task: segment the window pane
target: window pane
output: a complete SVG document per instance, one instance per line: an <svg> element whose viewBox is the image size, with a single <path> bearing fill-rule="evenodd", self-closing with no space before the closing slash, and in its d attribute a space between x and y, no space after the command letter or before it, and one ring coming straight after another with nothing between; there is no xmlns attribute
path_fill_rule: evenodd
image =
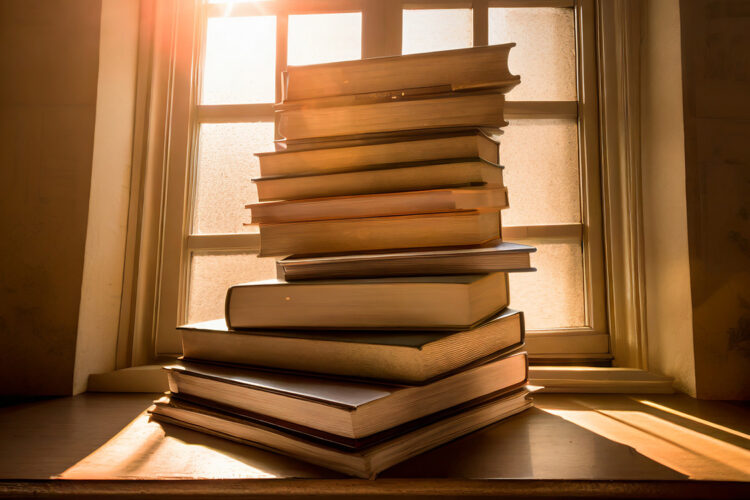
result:
<svg viewBox="0 0 750 500"><path fill-rule="evenodd" d="M538 250L531 255L533 266L537 268L537 272L521 273L510 273L510 307L524 311L527 329L559 328L584 326L583 274L581 243L524 241L523 243L535 246Z"/></svg>
<svg viewBox="0 0 750 500"><path fill-rule="evenodd" d="M403 11L403 18L402 53L407 54L473 47L473 18L471 9L410 9Z"/></svg>
<svg viewBox="0 0 750 500"><path fill-rule="evenodd" d="M362 20L361 12L352 13L298 15L290 15L288 26L288 65L301 65L360 59L361 55L361 42Z"/></svg>
<svg viewBox="0 0 750 500"><path fill-rule="evenodd" d="M273 123L268 122L252 123L202 124L200 128L196 192L193 223L193 232L198 234L250 232L257 230L251 226L243 226L243 222L249 222L249 211L244 208L247 203L257 202L257 193L250 179L259 176L258 160L253 153L273 150Z"/></svg>
<svg viewBox="0 0 750 500"><path fill-rule="evenodd" d="M224 317L224 306L227 289L232 285L245 282L275 278L275 258L259 258L256 254L244 253L228 253L208 252L192 254L190 268L190 283L188 295L188 323L200 322Z"/></svg>
<svg viewBox="0 0 750 500"><path fill-rule="evenodd" d="M275 50L276 16L254 16L252 17L220 18L208 18L207 25L205 56L203 75L202 104L224 104L274 102L275 98Z"/></svg>
<svg viewBox="0 0 750 500"><path fill-rule="evenodd" d="M497 44L515 42L517 46L511 50L509 64L512 73L521 75L521 83L509 95L509 100L576 100L576 90L575 27L574 23L573 10L565 8L489 8L489 44Z"/></svg>
<svg viewBox="0 0 750 500"><path fill-rule="evenodd" d="M500 160L504 167L504 182L508 189L510 207L503 212L503 224L508 225L523 225L580 222L580 199L577 127L576 120L554 119L529 119L525 120L512 120L500 137Z"/></svg>

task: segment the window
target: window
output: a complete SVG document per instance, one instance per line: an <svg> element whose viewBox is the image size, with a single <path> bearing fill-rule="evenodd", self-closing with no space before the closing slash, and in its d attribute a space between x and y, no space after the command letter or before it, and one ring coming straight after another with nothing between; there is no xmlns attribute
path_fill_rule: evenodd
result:
<svg viewBox="0 0 750 500"><path fill-rule="evenodd" d="M178 9L174 41L174 77L169 98L164 201L162 208L161 241L153 311L154 346L156 355L180 352L176 324L213 319L223 313L223 296L229 284L274 277L274 259L256 257L259 241L243 205L256 200L250 180L259 174L253 152L272 150L274 135L272 103L280 99L280 72L289 64L304 64L511 42L518 44L511 52L511 71L522 76L522 84L507 95L506 117L511 124L498 139L512 208L504 211L504 238L537 246L533 261L539 272L511 275L511 306L526 311L529 349L536 359L599 359L608 357L599 172L593 1L558 0L412 1L319 0L313 1L271 0L224 2L208 0Z"/></svg>

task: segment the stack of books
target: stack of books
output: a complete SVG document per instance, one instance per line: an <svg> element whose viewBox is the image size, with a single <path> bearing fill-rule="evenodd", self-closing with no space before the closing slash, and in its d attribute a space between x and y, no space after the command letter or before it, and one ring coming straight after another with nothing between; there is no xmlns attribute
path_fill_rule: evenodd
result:
<svg viewBox="0 0 750 500"><path fill-rule="evenodd" d="M484 130L502 128L504 94L521 80L508 72L508 45L289 68L285 78L285 98L277 107L280 150L260 155L261 178L256 179L260 202L249 206L253 223L259 224L262 256L286 256L277 262L278 280L238 284L227 291L225 319L182 327L183 357L178 365L167 367L170 392L150 409L153 418L271 450L360 477L371 477L396 463L529 408L523 313L509 309L508 271L529 271L531 247L502 241L500 211L508 205L497 144Z"/></svg>

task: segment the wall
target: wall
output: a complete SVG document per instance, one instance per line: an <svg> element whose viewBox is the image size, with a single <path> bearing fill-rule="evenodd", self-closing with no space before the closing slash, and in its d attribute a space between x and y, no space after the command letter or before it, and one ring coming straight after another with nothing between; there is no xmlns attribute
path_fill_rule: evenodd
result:
<svg viewBox="0 0 750 500"><path fill-rule="evenodd" d="M102 0L98 83L90 198L75 360L74 393L85 392L89 374L113 371L115 367L120 308L122 291L133 144L135 93L137 67L139 23L139 0Z"/></svg>
<svg viewBox="0 0 750 500"><path fill-rule="evenodd" d="M641 106L641 150L644 245L649 368L674 378L677 389L695 396L696 389L689 258L686 215L684 130L681 125L683 120L682 77L679 0L642 1Z"/></svg>
<svg viewBox="0 0 750 500"><path fill-rule="evenodd" d="M0 198L0 369L0 394L69 394L72 390L77 327L80 302L92 161L96 104L101 0L5 0L0 3L0 180L2 191Z"/></svg>
<svg viewBox="0 0 750 500"><path fill-rule="evenodd" d="M750 399L750 2L743 0L682 0L681 9L687 214L695 353L696 390L698 397L716 399Z"/></svg>

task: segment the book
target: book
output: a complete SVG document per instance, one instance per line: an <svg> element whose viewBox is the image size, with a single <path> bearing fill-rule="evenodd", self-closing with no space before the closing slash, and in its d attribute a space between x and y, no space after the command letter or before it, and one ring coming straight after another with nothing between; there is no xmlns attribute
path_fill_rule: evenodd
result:
<svg viewBox="0 0 750 500"><path fill-rule="evenodd" d="M494 317L470 330L426 332L418 331L327 331L305 330L229 330L224 319L179 326L184 359L241 365L250 365L330 375L382 380L410 384L424 383L497 352L524 343L524 320L522 312L506 308Z"/></svg>
<svg viewBox="0 0 750 500"><path fill-rule="evenodd" d="M497 240L486 244L472 247L435 248L400 251L387 250L376 252L366 252L297 257L290 256L277 261L277 279L289 281L310 279L359 278L383 276L434 275L447 274L481 274L490 272L533 271L530 260L530 254L536 251L535 247Z"/></svg>
<svg viewBox="0 0 750 500"><path fill-rule="evenodd" d="M497 187L502 185L502 167L479 159L462 159L464 160L430 163L387 164L373 167L367 170L287 177L262 177L253 179L257 189L259 201L308 199L315 198L396 192L485 185Z"/></svg>
<svg viewBox="0 0 750 500"><path fill-rule="evenodd" d="M508 91L520 82L520 77L511 74L508 68L508 54L514 43L499 45L426 53L301 66L290 66L284 76L284 101L343 95L359 94L426 87L445 86L452 90L493 87Z"/></svg>
<svg viewBox="0 0 750 500"><path fill-rule="evenodd" d="M504 272L483 275L463 275L345 280L323 280L288 282L269 280L231 286L227 293L225 315L228 327L236 329L275 328L429 330L469 330L506 307L509 301L507 276Z"/></svg>
<svg viewBox="0 0 750 500"><path fill-rule="evenodd" d="M502 127L508 124L503 117L504 95L493 91L457 94L355 105L323 107L309 107L277 111L277 132L280 137L291 140L379 133L391 133L397 131L439 129L445 127Z"/></svg>
<svg viewBox="0 0 750 500"><path fill-rule="evenodd" d="M291 101L283 101L272 106L275 111L284 111L298 109L357 105L431 98L437 97L456 96L469 93L475 93L479 90L486 92L490 89L495 93L504 93L506 90L489 87L481 89L471 89L463 91L453 90L450 85L438 85L436 86L424 87L357 94L350 94L334 96L316 97Z"/></svg>
<svg viewBox="0 0 750 500"><path fill-rule="evenodd" d="M258 419L265 417L356 440L492 393L525 384L527 379L527 357L525 352L516 352L461 371L422 386L402 386L349 380L345 378L323 378L304 373L293 373L186 362L166 367L170 392L179 396L185 395L227 407L235 408L256 414Z"/></svg>
<svg viewBox="0 0 750 500"><path fill-rule="evenodd" d="M258 158L261 177L286 176L294 176L364 170L370 169L374 165L476 158L495 164L500 162L497 142L480 131L473 129L468 131L434 135L403 137L395 140L385 139L367 144L260 153L254 154Z"/></svg>
<svg viewBox="0 0 750 500"><path fill-rule="evenodd" d="M246 205L251 211L251 220L253 224L294 222L318 220L364 218L397 215L405 215L474 210L485 208L503 209L508 207L507 189L503 187L469 187L462 188L382 193L296 200L287 200L263 202Z"/></svg>
<svg viewBox="0 0 750 500"><path fill-rule="evenodd" d="M385 249L400 249L430 246L444 246L475 245L498 239L500 235L501 218L498 210L485 209L481 210L349 219L326 220L259 225L261 257L300 254L307 255L336 252L350 252Z"/></svg>
<svg viewBox="0 0 750 500"><path fill-rule="evenodd" d="M527 390L519 389L462 409L437 420L375 444L353 451L300 433L290 432L276 426L208 407L163 397L148 409L152 418L160 422L179 426L283 454L351 475L363 478L374 478L379 472L407 459L518 413L532 406Z"/></svg>
<svg viewBox="0 0 750 500"><path fill-rule="evenodd" d="M504 132L503 128L489 127L474 127L446 127L438 129L421 129L378 133L354 134L346 136L318 137L290 140L281 138L274 140L274 152L292 152L345 147L367 146L392 142L398 142L410 140L419 140L439 136L460 135L478 132L497 141Z"/></svg>

